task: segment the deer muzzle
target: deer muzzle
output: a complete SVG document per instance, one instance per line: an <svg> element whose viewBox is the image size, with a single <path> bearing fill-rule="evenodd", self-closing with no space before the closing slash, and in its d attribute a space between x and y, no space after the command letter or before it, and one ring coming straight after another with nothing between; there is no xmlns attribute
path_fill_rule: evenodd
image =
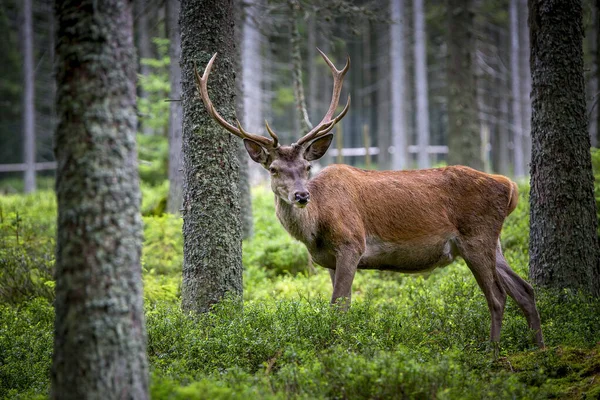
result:
<svg viewBox="0 0 600 400"><path fill-rule="evenodd" d="M305 191L299 191L294 193L294 205L301 208L305 207L309 202L310 200L310 196L309 192Z"/></svg>

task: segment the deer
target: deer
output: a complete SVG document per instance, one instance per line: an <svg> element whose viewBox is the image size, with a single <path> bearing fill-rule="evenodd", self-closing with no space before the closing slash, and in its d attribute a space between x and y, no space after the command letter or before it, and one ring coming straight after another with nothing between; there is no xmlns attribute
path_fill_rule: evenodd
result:
<svg viewBox="0 0 600 400"><path fill-rule="evenodd" d="M510 268L501 249L500 235L504 220L516 208L518 201L518 186L506 176L485 173L465 166L451 166L430 169L389 171L362 170L348 165L332 164L311 177L311 163L324 155L332 142L332 128L349 112L350 95L341 112L336 116L344 78L350 66L350 57L340 71L321 50L317 49L333 73L333 89L331 103L323 119L305 135L291 145L280 145L277 135L266 121L266 129L270 137L246 132L237 119L235 126L220 116L209 98L207 81L217 53L213 55L200 77L195 64L194 71L197 89L208 113L224 129L241 139L250 158L269 172L271 188L274 193L277 217L289 234L306 246L313 261L329 270L333 289L331 303L346 311L350 305L353 279L358 269L388 270L409 273L421 273L449 265L459 256L463 258L485 296L491 318L490 340L497 359L501 327L507 294L514 299L523 313L539 347L544 348L540 317L535 302L533 287Z"/></svg>

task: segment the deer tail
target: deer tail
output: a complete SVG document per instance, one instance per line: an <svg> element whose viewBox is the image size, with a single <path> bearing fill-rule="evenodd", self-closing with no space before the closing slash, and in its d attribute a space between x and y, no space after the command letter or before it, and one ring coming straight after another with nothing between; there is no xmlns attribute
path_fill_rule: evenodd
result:
<svg viewBox="0 0 600 400"><path fill-rule="evenodd" d="M519 194L518 187L516 183L512 181L509 181L510 183L509 199L508 202L507 216L514 211L514 210L517 206L519 199Z"/></svg>

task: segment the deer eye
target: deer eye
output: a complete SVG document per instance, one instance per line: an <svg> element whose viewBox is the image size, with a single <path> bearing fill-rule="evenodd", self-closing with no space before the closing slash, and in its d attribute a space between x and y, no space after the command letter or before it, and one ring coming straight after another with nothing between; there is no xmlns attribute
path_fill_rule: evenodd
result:
<svg viewBox="0 0 600 400"><path fill-rule="evenodd" d="M308 165L307 165L306 169L307 171L311 171L312 167L310 164Z"/></svg>
<svg viewBox="0 0 600 400"><path fill-rule="evenodd" d="M271 168L270 166L269 171L271 175L276 175L278 171L277 170L276 168L272 167Z"/></svg>

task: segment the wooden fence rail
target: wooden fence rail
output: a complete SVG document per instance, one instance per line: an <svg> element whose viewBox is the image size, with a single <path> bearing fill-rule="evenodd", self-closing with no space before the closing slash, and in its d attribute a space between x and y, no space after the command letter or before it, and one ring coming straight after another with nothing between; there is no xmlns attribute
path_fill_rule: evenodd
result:
<svg viewBox="0 0 600 400"><path fill-rule="evenodd" d="M18 164L0 164L0 172L23 172L27 170L27 164L23 163ZM56 162L42 162L38 163L35 163L34 168L37 171L48 170L52 170L56 169Z"/></svg>

